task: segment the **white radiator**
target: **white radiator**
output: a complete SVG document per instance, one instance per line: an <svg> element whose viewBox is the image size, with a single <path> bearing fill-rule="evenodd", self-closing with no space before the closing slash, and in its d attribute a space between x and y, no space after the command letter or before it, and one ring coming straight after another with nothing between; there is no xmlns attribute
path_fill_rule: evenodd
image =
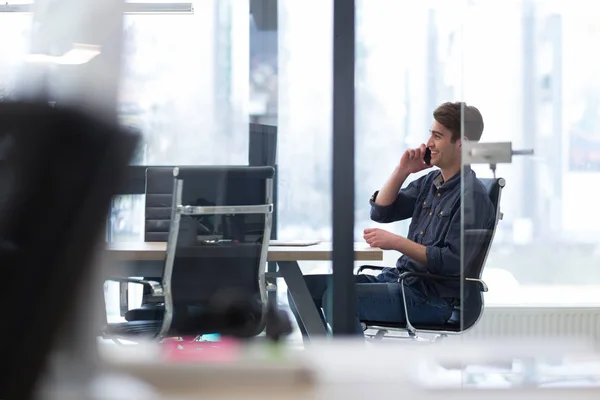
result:
<svg viewBox="0 0 600 400"><path fill-rule="evenodd" d="M499 338L538 338L543 339L566 338L579 338L593 341L595 349L600 350L600 308L588 307L500 307L490 306L485 309L482 317L475 327L464 335L476 339Z"/></svg>

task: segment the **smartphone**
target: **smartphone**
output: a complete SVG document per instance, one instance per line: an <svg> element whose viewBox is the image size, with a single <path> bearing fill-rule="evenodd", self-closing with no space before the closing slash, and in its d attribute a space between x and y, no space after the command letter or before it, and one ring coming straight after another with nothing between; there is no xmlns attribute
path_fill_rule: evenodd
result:
<svg viewBox="0 0 600 400"><path fill-rule="evenodd" d="M431 150L428 148L426 148L425 154L423 158L424 162L429 166L431 161Z"/></svg>

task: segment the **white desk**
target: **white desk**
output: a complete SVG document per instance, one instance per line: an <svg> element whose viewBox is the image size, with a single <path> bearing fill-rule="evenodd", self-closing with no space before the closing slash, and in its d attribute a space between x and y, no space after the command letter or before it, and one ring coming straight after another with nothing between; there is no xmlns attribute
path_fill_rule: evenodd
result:
<svg viewBox="0 0 600 400"><path fill-rule="evenodd" d="M166 253L166 242L117 242L107 244L107 252L109 259L117 261L164 261ZM332 244L327 242L317 244L308 246L270 246L268 253L268 261L278 262L287 261L327 261L331 260L332 248ZM355 243L355 260L360 261L379 261L383 260L383 253L381 249L369 247L367 243Z"/></svg>

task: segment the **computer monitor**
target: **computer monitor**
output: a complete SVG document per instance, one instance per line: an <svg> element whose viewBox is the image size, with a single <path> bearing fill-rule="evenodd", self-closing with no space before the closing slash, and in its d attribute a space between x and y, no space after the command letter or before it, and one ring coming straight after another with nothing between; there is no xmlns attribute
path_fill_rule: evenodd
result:
<svg viewBox="0 0 600 400"><path fill-rule="evenodd" d="M277 131L277 127L269 125L250 123L249 130L249 166L276 166Z"/></svg>

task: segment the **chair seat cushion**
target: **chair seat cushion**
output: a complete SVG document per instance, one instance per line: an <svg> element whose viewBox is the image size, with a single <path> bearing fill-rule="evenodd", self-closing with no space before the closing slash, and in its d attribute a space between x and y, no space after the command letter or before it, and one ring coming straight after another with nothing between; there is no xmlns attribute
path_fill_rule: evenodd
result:
<svg viewBox="0 0 600 400"><path fill-rule="evenodd" d="M460 321L460 310L454 310L449 320L442 324L413 324L414 328L418 330L444 331L457 332L462 332ZM407 325L405 322L399 323L386 322L376 321L360 321L368 327L372 327L374 326L386 328L397 329L407 329Z"/></svg>
<svg viewBox="0 0 600 400"><path fill-rule="evenodd" d="M124 316L126 321L162 321L164 314L165 310L164 305L145 305L139 308L128 310Z"/></svg>

